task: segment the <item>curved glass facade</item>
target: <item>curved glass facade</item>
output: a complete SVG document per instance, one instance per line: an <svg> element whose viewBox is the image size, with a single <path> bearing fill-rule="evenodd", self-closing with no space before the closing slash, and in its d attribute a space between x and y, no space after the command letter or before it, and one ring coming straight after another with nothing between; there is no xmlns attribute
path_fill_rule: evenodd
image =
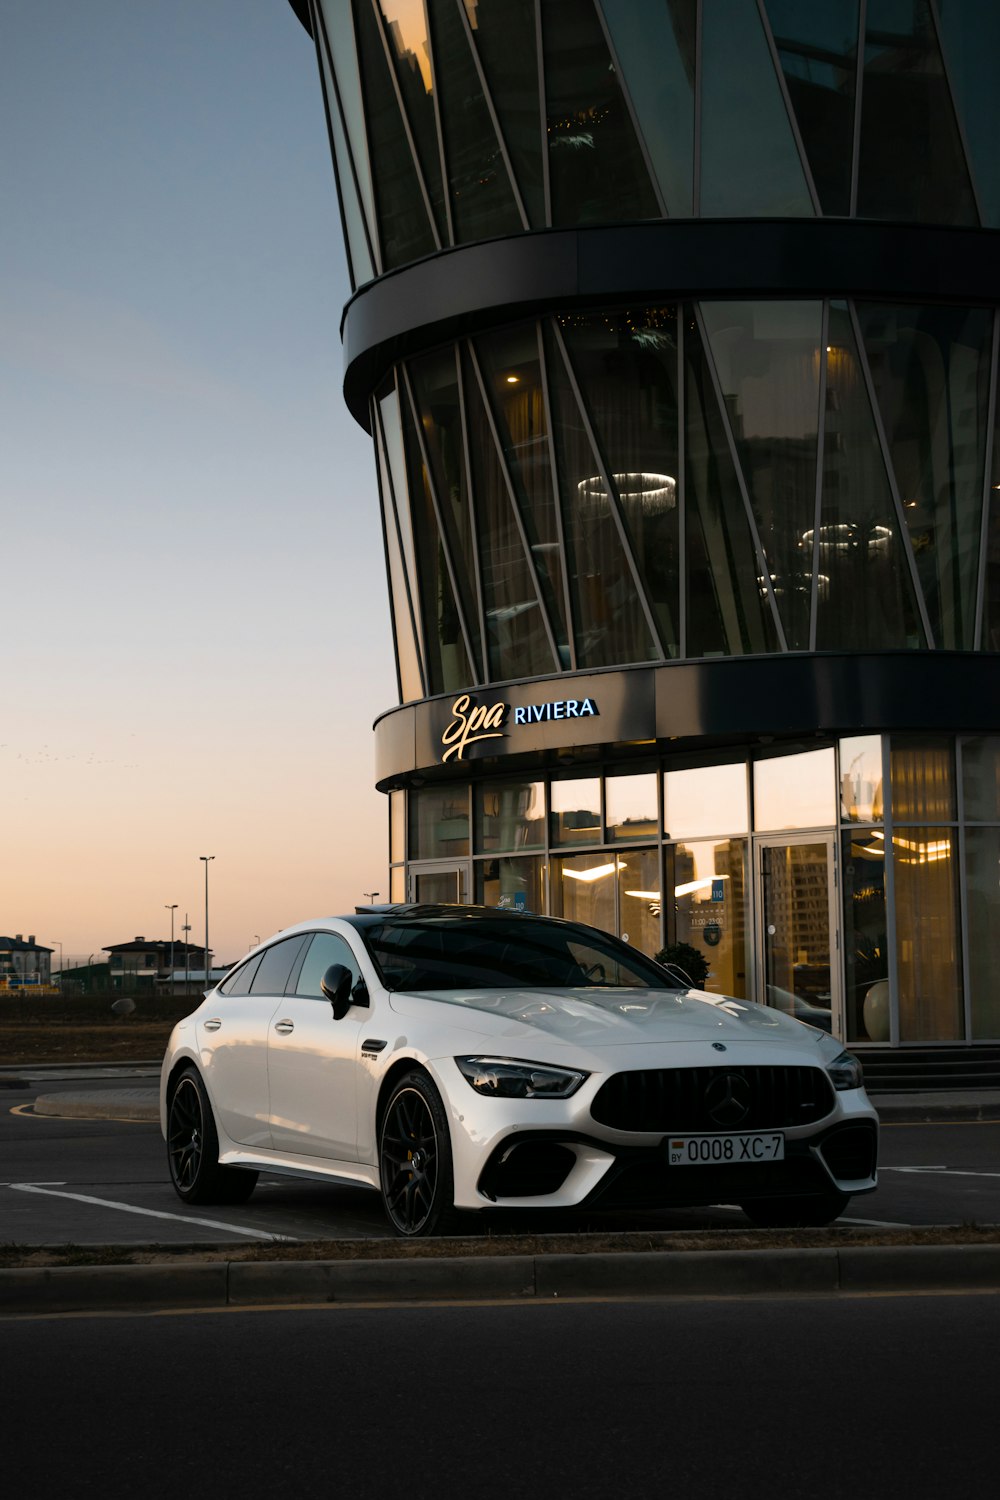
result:
<svg viewBox="0 0 1000 1500"><path fill-rule="evenodd" d="M503 328L407 361L375 404L382 475L387 535L421 540L389 545L390 575L403 700L489 682L630 663L808 650L996 650L996 538L1000 529L996 449L997 343L992 309L832 301L721 301L575 312Z"/></svg>
<svg viewBox="0 0 1000 1500"><path fill-rule="evenodd" d="M1000 227L1000 105L989 62L1000 53L1000 11L974 0L825 0L499 0L311 0L355 286L441 248L534 229L696 216L830 216Z"/></svg>

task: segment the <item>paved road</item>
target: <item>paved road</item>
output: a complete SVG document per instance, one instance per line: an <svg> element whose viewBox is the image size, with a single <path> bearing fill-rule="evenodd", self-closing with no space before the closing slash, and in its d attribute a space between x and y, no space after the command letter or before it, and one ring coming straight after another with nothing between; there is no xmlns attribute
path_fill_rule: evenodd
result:
<svg viewBox="0 0 1000 1500"><path fill-rule="evenodd" d="M23 1091L0 1090L0 1241L27 1244L245 1243L250 1239L372 1238L388 1234L377 1197L365 1191L264 1176L249 1203L233 1209L187 1209L176 1199L167 1179L163 1144L156 1125L65 1120L30 1115L34 1093L78 1089L74 1082L48 1082ZM877 1194L855 1200L843 1222L906 1225L1000 1222L1000 1121L883 1126L881 1184ZM747 1223L737 1208L715 1208L649 1216L581 1217L574 1222L581 1228L656 1228L735 1227ZM496 1232L564 1226L554 1220L541 1225L534 1216L508 1216L491 1222ZM106 1088L120 1087L120 1080L107 1080ZM100 1081L88 1080L87 1088L102 1087Z"/></svg>
<svg viewBox="0 0 1000 1500"><path fill-rule="evenodd" d="M287 1311L30 1319L2 1324L5 1382L3 1472L9 1494L168 1500L210 1493L215 1500L269 1500L285 1495L360 1494L386 1500L489 1500L548 1494L614 1500L631 1495L740 1500L769 1496L833 1500L926 1500L991 1493L996 1484L995 1353L1000 1334L1000 1297L972 1295L666 1301Z"/></svg>

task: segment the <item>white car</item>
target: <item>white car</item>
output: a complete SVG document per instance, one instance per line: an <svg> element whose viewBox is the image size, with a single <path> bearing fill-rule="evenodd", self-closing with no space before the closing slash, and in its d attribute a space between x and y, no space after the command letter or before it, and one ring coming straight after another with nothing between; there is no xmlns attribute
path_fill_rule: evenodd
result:
<svg viewBox="0 0 1000 1500"><path fill-rule="evenodd" d="M239 1202L249 1197L260 1171L362 1184L380 1192L389 1222L400 1235L438 1234L454 1224L456 1210L651 1208L737 1202L758 1225L826 1224L841 1214L850 1196L875 1189L878 1120L862 1086L861 1065L828 1035L769 1008L678 986L677 978L621 941L580 924L482 907L424 906L360 907L355 915L304 922L279 934L242 961L171 1034L161 1073L161 1120L174 1188L186 1203Z"/></svg>

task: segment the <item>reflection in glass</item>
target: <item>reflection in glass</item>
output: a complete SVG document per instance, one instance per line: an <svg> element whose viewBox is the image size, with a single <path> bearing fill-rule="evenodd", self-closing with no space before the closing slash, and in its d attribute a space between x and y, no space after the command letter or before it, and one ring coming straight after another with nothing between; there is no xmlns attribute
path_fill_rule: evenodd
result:
<svg viewBox="0 0 1000 1500"><path fill-rule="evenodd" d="M390 829L389 852L390 863L403 861L406 857L405 836L405 791L391 791L389 795Z"/></svg>
<svg viewBox="0 0 1000 1500"><path fill-rule="evenodd" d="M755 545L729 449L716 394L694 316L686 308L684 325L686 435L687 657L703 657L772 651L777 649L777 634L765 590L761 588Z"/></svg>
<svg viewBox="0 0 1000 1500"><path fill-rule="evenodd" d="M993 314L985 309L930 307L888 307L859 303L857 310L899 492L936 645L952 649L973 649L982 510Z"/></svg>
<svg viewBox="0 0 1000 1500"><path fill-rule="evenodd" d="M352 156L347 140L331 61L321 28L317 48L320 64L321 82L331 134L340 200L342 206L352 290L374 278L375 272L356 180ZM374 243L374 214L373 210L369 222Z"/></svg>
<svg viewBox="0 0 1000 1500"><path fill-rule="evenodd" d="M822 313L821 302L702 302L705 326L771 579L771 584L789 649L809 649L813 558L800 539L814 522Z"/></svg>
<svg viewBox="0 0 1000 1500"><path fill-rule="evenodd" d="M863 218L975 225L978 221L972 190L928 0L867 0L857 212Z"/></svg>
<svg viewBox="0 0 1000 1500"><path fill-rule="evenodd" d="M616 933L616 877L622 856L598 853L553 859L550 866L552 915L588 924L610 933Z"/></svg>
<svg viewBox="0 0 1000 1500"><path fill-rule="evenodd" d="M807 216L813 213L810 195L755 0L713 0L701 7L701 170L700 213L704 216L735 215L758 216Z"/></svg>
<svg viewBox="0 0 1000 1500"><path fill-rule="evenodd" d="M555 633L563 670L571 666L559 517L554 495L546 397L541 377L538 330L535 324L522 324L481 337L476 346L508 471L513 483L545 604Z"/></svg>
<svg viewBox="0 0 1000 1500"><path fill-rule="evenodd" d="M846 1041L888 1043L890 1039L887 925L885 890L885 839L864 831L842 834L842 845Z"/></svg>
<svg viewBox="0 0 1000 1500"><path fill-rule="evenodd" d="M474 45L486 78L488 90L499 120L521 198L527 212L531 228L542 228L546 225L542 168L542 130L539 106L539 83L534 0L463 0Z"/></svg>
<svg viewBox="0 0 1000 1500"><path fill-rule="evenodd" d="M436 244L419 179L400 115L395 92L389 73L379 23L370 4L360 4L353 9L357 18L369 145L373 164L375 195L384 269L391 269L433 252Z"/></svg>
<svg viewBox="0 0 1000 1500"><path fill-rule="evenodd" d="M833 747L757 761L754 765L754 827L758 830L775 830L826 826L836 822L835 757Z"/></svg>
<svg viewBox="0 0 1000 1500"><path fill-rule="evenodd" d="M677 844L668 857L668 891L672 880L675 942L690 944L702 952L709 965L709 974L703 987L708 991L747 999L746 839L726 839Z"/></svg>
<svg viewBox="0 0 1000 1500"><path fill-rule="evenodd" d="M899 537L894 505L847 307L843 302L831 302L829 315L823 487L818 545L819 569L817 641L818 649L917 648L926 645L919 621L905 550L907 543ZM815 532L810 527L801 538L806 556L813 553Z"/></svg>
<svg viewBox="0 0 1000 1500"><path fill-rule="evenodd" d="M893 836L896 927L896 951L901 1041L946 1041L963 1039L962 990L958 941L957 888L958 867L955 830L947 826L908 827Z"/></svg>
<svg viewBox="0 0 1000 1500"><path fill-rule="evenodd" d="M1000 652L1000 382L998 382L994 427L994 438L989 480L989 514L986 541L985 574L985 588L982 631L980 649Z"/></svg>
<svg viewBox="0 0 1000 1500"><path fill-rule="evenodd" d="M882 739L876 735L843 738L839 743L841 820L854 823L880 822L883 816L882 765Z"/></svg>
<svg viewBox="0 0 1000 1500"><path fill-rule="evenodd" d="M944 59L969 153L984 225L1000 228L1000 153L996 149L1000 136L1000 93L996 85L996 61L1000 54L1000 7L977 0L938 0L937 8Z"/></svg>
<svg viewBox="0 0 1000 1500"><path fill-rule="evenodd" d="M409 367L423 438L462 599L464 616L478 660L482 649L476 583L478 575L475 534L470 500L464 437L454 348L447 348L415 362ZM416 430L408 427L407 450L413 466L420 465L414 480L422 490L428 488L428 477L423 472L422 450ZM429 495L424 511L425 516L430 506Z"/></svg>
<svg viewBox="0 0 1000 1500"><path fill-rule="evenodd" d="M475 787L476 811L476 852L543 847L545 842L545 809L544 782L481 783Z"/></svg>
<svg viewBox="0 0 1000 1500"><path fill-rule="evenodd" d="M428 0L438 71L439 98L455 238L459 242L518 232L523 226L500 147L481 88L461 16L454 0Z"/></svg>
<svg viewBox="0 0 1000 1500"><path fill-rule="evenodd" d="M476 680L469 661L431 492L430 481L413 425L409 402L405 401L402 411L406 453L408 459L410 504L415 522L413 529L418 557L418 575L421 581L423 632L429 678L428 692L456 690Z"/></svg>
<svg viewBox="0 0 1000 1500"><path fill-rule="evenodd" d="M600 786L599 778L555 780L550 785L551 842L555 844L584 843L598 843L602 841Z"/></svg>
<svg viewBox="0 0 1000 1500"><path fill-rule="evenodd" d="M418 904L460 903L462 899L462 880L460 870L445 869L416 873L413 879L414 899Z"/></svg>
<svg viewBox="0 0 1000 1500"><path fill-rule="evenodd" d="M391 903L404 903L406 899L406 891L405 868L402 864L390 868L390 889L389 898Z"/></svg>
<svg viewBox="0 0 1000 1500"><path fill-rule="evenodd" d="M890 744L890 766L893 818L895 822L955 819L955 785L952 739L947 736L910 737L893 735Z"/></svg>
<svg viewBox="0 0 1000 1500"><path fill-rule="evenodd" d="M392 61L441 241L446 244L448 239L435 115L431 58L423 0L377 0L384 20L389 55Z"/></svg>
<svg viewBox="0 0 1000 1500"><path fill-rule="evenodd" d="M578 314L560 320L565 345L605 464L667 656L679 654L679 543L677 506L678 446L678 375L676 307L669 306L616 313ZM580 483L575 501L583 518L606 515L609 505L605 472L595 470Z"/></svg>
<svg viewBox="0 0 1000 1500"><path fill-rule="evenodd" d="M609 843L658 837L659 825L657 802L657 778L655 772L632 775L607 776L605 784L607 836Z"/></svg>
<svg viewBox="0 0 1000 1500"><path fill-rule="evenodd" d="M415 628L415 612L408 590L408 582L404 568L393 501L393 495L381 432L376 428L376 449L384 535L385 539L392 625L399 671L401 702L408 702L423 697L425 691Z"/></svg>
<svg viewBox="0 0 1000 1500"><path fill-rule="evenodd" d="M746 764L742 761L723 765L699 767L665 772L664 778L664 823L665 837L675 839L725 833L746 833L749 827Z"/></svg>
<svg viewBox="0 0 1000 1500"><path fill-rule="evenodd" d="M576 625L578 666L593 667L659 659L660 652L653 643L604 484L593 484L594 476L600 476L600 465L590 444L565 366L560 345L550 328L545 326L545 351L563 515L570 588Z"/></svg>
<svg viewBox="0 0 1000 1500"><path fill-rule="evenodd" d="M697 0L672 0L668 6L661 0L634 0L624 5L618 0L601 0L602 12L658 183L669 217L690 217L693 210L692 184Z"/></svg>
<svg viewBox="0 0 1000 1500"><path fill-rule="evenodd" d="M618 900L619 914L617 935L628 941L630 945L652 957L660 950L661 915L660 858L658 849L630 850L617 860Z"/></svg>
<svg viewBox="0 0 1000 1500"><path fill-rule="evenodd" d="M767 0L766 8L791 101L822 211L826 215L847 216L850 212L859 0L824 0L822 5L803 5L800 0Z"/></svg>
<svg viewBox="0 0 1000 1500"><path fill-rule="evenodd" d="M964 805L964 817L966 821L1000 821L1000 737L965 738L962 742L962 781Z"/></svg>
<svg viewBox="0 0 1000 1500"><path fill-rule="evenodd" d="M552 226L558 227L659 217L659 211L616 72L611 62L604 35L593 6L574 0L545 0L541 14L543 42Z"/></svg>
<svg viewBox="0 0 1000 1500"><path fill-rule="evenodd" d="M820 1029L832 1032L833 976L831 966L830 895L831 862L827 840L761 847L760 866L762 900L761 920L764 936L764 999L767 1004Z"/></svg>
<svg viewBox="0 0 1000 1500"><path fill-rule="evenodd" d="M466 786L412 789L408 794L409 834L409 856L411 860L464 855L469 854L469 794Z"/></svg>
<svg viewBox="0 0 1000 1500"><path fill-rule="evenodd" d="M373 244L377 242L375 206L369 162L353 20L350 9L333 0L318 0L321 16L323 36L321 47L325 66L333 67L348 140L370 238ZM354 266L359 283L366 278L360 276L360 266ZM340 168L345 182L348 174L346 164Z"/></svg>
<svg viewBox="0 0 1000 1500"><path fill-rule="evenodd" d="M545 913L544 884L544 863L542 857L502 857L475 862L476 903L494 907L507 907L533 913Z"/></svg>
<svg viewBox="0 0 1000 1500"><path fill-rule="evenodd" d="M462 361L473 493L475 497L481 580L487 632L488 665L494 680L521 676L539 676L557 669L539 602L539 591L530 568L506 475L499 461L491 427L475 377L463 352Z"/></svg>
<svg viewBox="0 0 1000 1500"><path fill-rule="evenodd" d="M969 983L971 998L972 1040L1000 1039L1000 985L997 980L1000 969L1000 828L973 828L966 831L965 854L966 899L967 904Z"/></svg>

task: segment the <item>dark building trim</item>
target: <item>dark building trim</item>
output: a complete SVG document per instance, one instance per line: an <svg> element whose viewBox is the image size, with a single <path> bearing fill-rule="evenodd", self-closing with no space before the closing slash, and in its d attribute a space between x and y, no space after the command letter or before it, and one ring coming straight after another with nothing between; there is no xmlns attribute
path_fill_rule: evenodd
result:
<svg viewBox="0 0 1000 1500"><path fill-rule="evenodd" d="M700 752L728 744L885 732L1000 733L1000 656L943 651L937 652L794 654L646 665L504 683L435 697L388 711L375 722L377 786L384 791L418 778L489 775L597 759L614 754L643 755L696 747ZM468 697L472 706L507 704L502 736L467 744L462 757L443 762L442 734L454 720L453 704ZM595 713L519 724L514 721L517 707L592 700Z"/></svg>
<svg viewBox="0 0 1000 1500"><path fill-rule="evenodd" d="M682 298L850 297L879 298L895 303L947 301L980 306L1000 302L1000 231L846 220L711 219L659 221L568 230L543 230L447 249L376 279L355 293L344 311L345 399L356 420L369 431L368 397L396 361L450 340L537 314L631 301L660 303Z"/></svg>

